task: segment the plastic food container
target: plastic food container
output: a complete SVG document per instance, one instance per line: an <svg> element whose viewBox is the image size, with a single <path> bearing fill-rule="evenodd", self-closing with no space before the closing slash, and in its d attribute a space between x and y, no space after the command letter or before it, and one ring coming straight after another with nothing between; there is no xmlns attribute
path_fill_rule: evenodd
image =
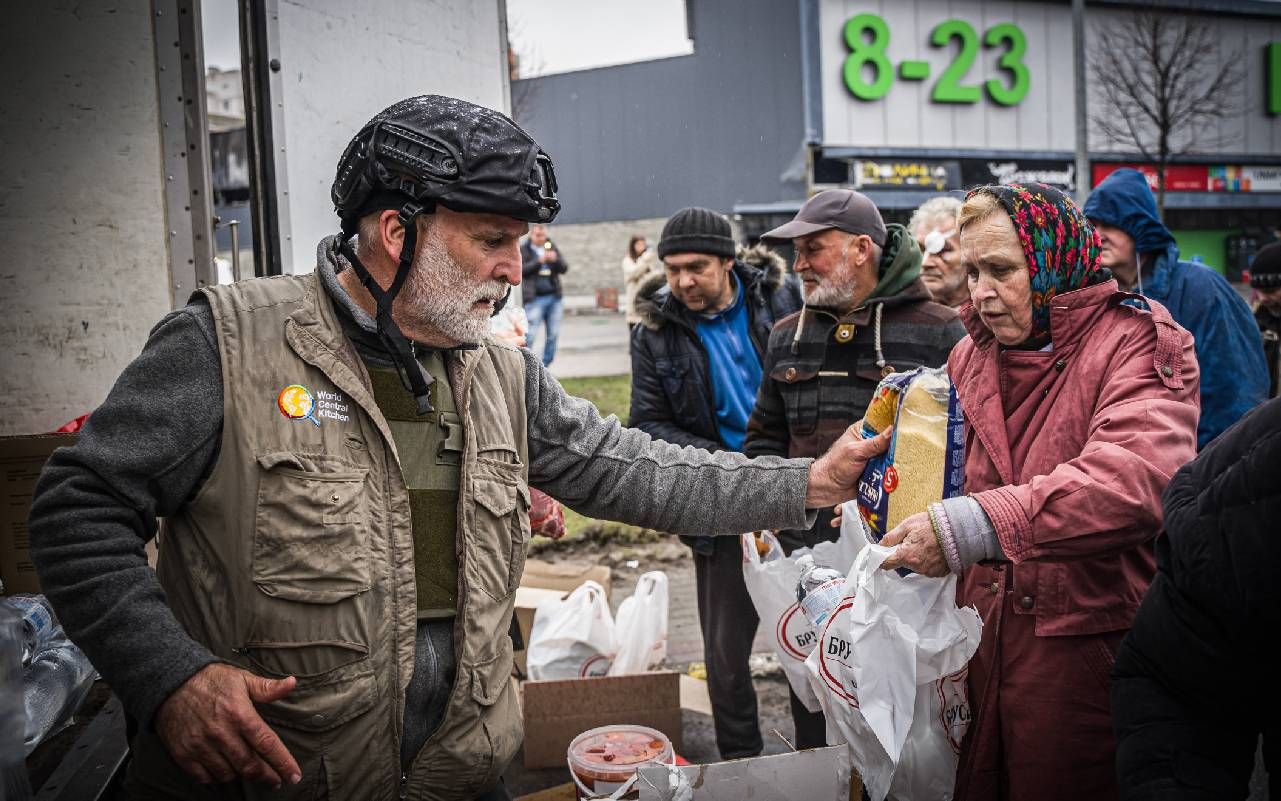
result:
<svg viewBox="0 0 1281 801"><path fill-rule="evenodd" d="M621 798L635 798L639 796L633 786L639 766L652 763L674 764L674 752L670 739L661 732L644 726L625 724L594 728L579 735L570 743L567 756L568 766L580 789L580 799L606 798L621 788L627 787L627 794Z"/></svg>

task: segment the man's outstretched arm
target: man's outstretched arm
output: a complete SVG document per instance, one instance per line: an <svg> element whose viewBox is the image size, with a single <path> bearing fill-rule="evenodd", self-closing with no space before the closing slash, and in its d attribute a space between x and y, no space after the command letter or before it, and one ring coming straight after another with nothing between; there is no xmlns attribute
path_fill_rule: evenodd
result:
<svg viewBox="0 0 1281 801"><path fill-rule="evenodd" d="M886 450L888 436L862 441L852 428L819 460L768 457L753 459L731 451L714 453L655 440L643 432L623 427L616 418L602 419L592 403L568 395L533 356L526 353L531 483L584 514L679 534L733 534L765 528L808 528L812 521L812 510L831 506L853 497L854 487L868 457Z"/></svg>

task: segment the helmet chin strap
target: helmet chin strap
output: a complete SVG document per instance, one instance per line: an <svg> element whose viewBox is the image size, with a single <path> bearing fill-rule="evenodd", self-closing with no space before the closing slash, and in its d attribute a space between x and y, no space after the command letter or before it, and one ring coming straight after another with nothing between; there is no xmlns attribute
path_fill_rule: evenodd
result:
<svg viewBox="0 0 1281 801"><path fill-rule="evenodd" d="M493 311L490 317L497 316L503 310L510 299L512 292L512 287L509 285L505 294L502 298L495 302Z"/></svg>
<svg viewBox="0 0 1281 801"><path fill-rule="evenodd" d="M361 283L375 300L377 332L384 346L389 353L405 388L414 395L418 414L423 415L434 411L429 399L429 388L433 380L417 360L413 344L406 338L392 317L393 302L403 286L411 270L417 243L417 218L426 211L425 207L415 202L407 202L399 209L398 219L404 230L404 234L397 272L390 287L384 290L360 261L351 245L351 237L343 235L340 251L349 262Z"/></svg>

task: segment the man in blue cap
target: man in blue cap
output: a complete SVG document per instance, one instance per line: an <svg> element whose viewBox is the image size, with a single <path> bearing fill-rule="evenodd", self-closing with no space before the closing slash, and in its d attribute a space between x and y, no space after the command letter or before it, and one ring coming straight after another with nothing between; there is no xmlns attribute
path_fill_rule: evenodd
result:
<svg viewBox="0 0 1281 801"><path fill-rule="evenodd" d="M1218 272L1202 264L1181 260L1174 237L1159 217L1153 195L1145 177L1135 169L1123 168L1112 173L1091 193L1083 210L1098 230L1102 241L1100 264L1111 269L1121 288L1162 303L1180 325L1193 334L1201 373L1201 414L1198 429L1198 450L1203 447L1267 397L1269 376L1258 329L1247 304Z"/></svg>

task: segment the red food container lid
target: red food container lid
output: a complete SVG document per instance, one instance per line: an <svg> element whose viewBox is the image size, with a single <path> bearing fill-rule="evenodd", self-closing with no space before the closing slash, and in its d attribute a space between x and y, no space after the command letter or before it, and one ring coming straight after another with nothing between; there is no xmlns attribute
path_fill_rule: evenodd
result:
<svg viewBox="0 0 1281 801"><path fill-rule="evenodd" d="M588 789L595 789L598 782L617 786L631 779L641 765L653 763L673 764L674 753L670 738L657 730L639 725L623 724L595 728L578 735L570 744L567 755L569 768Z"/></svg>

